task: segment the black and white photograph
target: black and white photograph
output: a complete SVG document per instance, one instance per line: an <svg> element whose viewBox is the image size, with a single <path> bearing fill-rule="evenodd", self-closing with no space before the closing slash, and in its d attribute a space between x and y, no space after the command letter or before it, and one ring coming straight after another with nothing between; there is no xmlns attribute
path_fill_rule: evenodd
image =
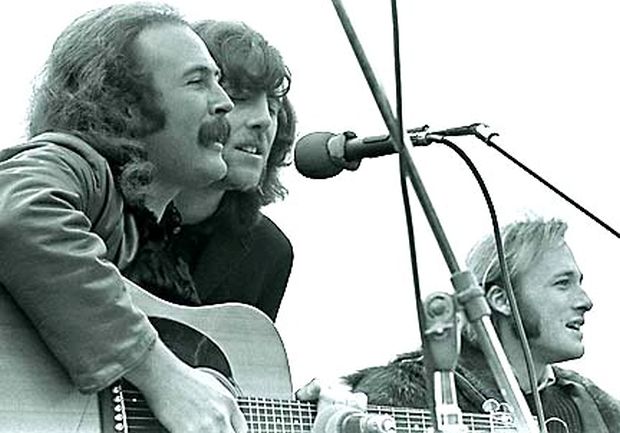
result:
<svg viewBox="0 0 620 433"><path fill-rule="evenodd" d="M618 261L620 254L620 208L614 193L620 182L617 130L620 97L617 10L611 2L469 1L240 0L212 1L23 0L6 6L0 31L3 138L0 144L0 433L128 432L317 433L516 432L567 433L620 431L620 377L617 373Z"/></svg>

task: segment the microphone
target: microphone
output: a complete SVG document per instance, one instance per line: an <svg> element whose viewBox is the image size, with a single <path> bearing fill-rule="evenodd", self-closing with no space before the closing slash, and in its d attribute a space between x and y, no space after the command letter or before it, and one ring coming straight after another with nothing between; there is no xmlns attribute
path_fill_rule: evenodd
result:
<svg viewBox="0 0 620 433"><path fill-rule="evenodd" d="M361 138L357 138L353 132L348 131L341 134L336 134L328 132L314 132L306 135L297 141L295 148L294 159L296 168L303 176L315 179L323 179L333 177L345 169L350 170L356 170L364 157L376 157L396 153L393 143L389 135L384 135Z"/></svg>
<svg viewBox="0 0 620 433"><path fill-rule="evenodd" d="M323 179L332 177L340 173L344 169L353 171L357 169L364 158L370 158L393 154L397 152L394 142L389 135L383 135L358 138L355 133L348 131L340 134L336 134L329 132L316 132L310 133L300 138L296 144L294 154L294 161L297 169L303 176L315 179ZM413 146L427 145L446 136L477 135L477 127L484 125L480 123L475 123L468 126L450 128L434 132L428 132L428 125L406 131Z"/></svg>

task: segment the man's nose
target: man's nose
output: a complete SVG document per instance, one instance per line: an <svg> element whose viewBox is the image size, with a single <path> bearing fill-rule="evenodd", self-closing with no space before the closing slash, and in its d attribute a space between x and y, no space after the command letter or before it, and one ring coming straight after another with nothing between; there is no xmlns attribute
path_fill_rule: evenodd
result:
<svg viewBox="0 0 620 433"><path fill-rule="evenodd" d="M227 94L219 83L214 85L213 90L209 96L211 100L209 101L211 109L212 114L220 115L224 115L228 113L233 109L234 105L228 94Z"/></svg>
<svg viewBox="0 0 620 433"><path fill-rule="evenodd" d="M587 294L580 286L578 289L577 297L575 303L577 309L582 309L580 310L588 311L592 309L593 307L593 303L589 296Z"/></svg>
<svg viewBox="0 0 620 433"><path fill-rule="evenodd" d="M273 121L272 115L270 111L269 103L267 98L257 98L254 102L251 107L251 112L248 118L248 125L251 129L255 129L264 130L268 128L272 125Z"/></svg>

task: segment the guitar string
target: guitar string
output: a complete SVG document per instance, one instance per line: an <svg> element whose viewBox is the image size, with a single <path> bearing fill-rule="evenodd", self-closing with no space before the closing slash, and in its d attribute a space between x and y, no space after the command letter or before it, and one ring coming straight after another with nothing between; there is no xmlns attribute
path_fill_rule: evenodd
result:
<svg viewBox="0 0 620 433"><path fill-rule="evenodd" d="M294 410L300 410L306 408L312 413L316 414L316 403L288 400L283 400L271 398L255 397L240 397L237 400L240 407L260 407L264 408L268 406L268 410L272 410L272 406L277 406ZM402 407L398 407L375 405L369 405L367 409L371 413L379 412L389 414L400 414L408 415L412 414L416 416L425 417L431 416L426 409L421 409ZM147 404L138 391L128 390L123 390L125 395L139 396L140 397L125 398L125 401L137 402ZM478 418L482 420L487 419L493 415L485 414L469 413L463 416ZM145 406L144 410L149 410ZM499 413L501 416L503 413Z"/></svg>
<svg viewBox="0 0 620 433"><path fill-rule="evenodd" d="M312 403L257 397L242 397L238 399L241 410L246 409L250 410L250 417L254 416L254 409L265 411L270 410L272 414L259 413L260 421L253 422L259 426L261 424L278 422L278 418L275 413L275 406L278 405L282 414L284 414L285 408L289 412L285 415L299 415L301 410L306 410L309 422L311 425L316 414L316 407ZM402 408L386 406L376 406L372 405L368 407L369 413L377 413L394 416L396 422L402 421L406 424L432 423L432 418L429 413L422 409ZM510 423L501 419L493 418L493 415L477 414L467 414L462 416L464 417L464 424L480 427L511 427ZM133 397L126 398L126 402L146 404L139 391L128 390L124 390L125 395ZM138 411L149 411L148 407L144 407L132 406L130 409ZM403 417L407 418L405 421Z"/></svg>
<svg viewBox="0 0 620 433"><path fill-rule="evenodd" d="M251 431L265 431L270 432L275 431L279 431L287 427L291 427L291 430L306 431L310 431L313 424L312 422L303 422L294 417L287 420L285 416L283 419L270 420L270 419L255 421L257 420L248 420L247 425ZM137 417L133 415L128 415L127 419L129 427L133 429L141 427L153 426L160 427L159 423L153 416L147 417ZM425 419L421 422L413 421L408 422L404 425L400 425L396 424L396 430L419 431L420 429L424 430L427 425L431 425L431 419ZM464 422L464 425L471 427L474 431L482 429L486 431L502 428L510 428L510 426L505 426L500 423L478 423Z"/></svg>
<svg viewBox="0 0 620 433"><path fill-rule="evenodd" d="M265 408L257 407L250 407L249 414L246 410L244 414L250 418L246 421L250 428L254 427L251 431L261 432L264 430L268 432L282 430L277 427L295 427L299 430L303 430L306 426L308 431L312 428L315 411L309 411L304 415L300 415L299 411L286 413L282 412L282 416L279 417L273 413L275 407L271 407L272 414L258 414L258 419L254 420L254 409L260 410ZM411 417L407 413L405 417L401 416L394 416L397 430L418 431L421 429L425 429L427 425L432 425L432 418L429 416L423 416ZM159 425L154 416L145 408L128 407L127 416L128 424L135 428L137 426L152 423ZM469 422L466 418L464 424L476 430L482 429L491 431L495 428L510 428L512 424L503 422L501 420L493 421L486 420L482 421L470 418ZM137 409L138 412L147 413L146 415L137 415L133 413Z"/></svg>
<svg viewBox="0 0 620 433"><path fill-rule="evenodd" d="M304 409L310 413L310 417L316 416L316 405L308 402L300 402L292 400L283 400L258 397L242 397L237 400L241 408L271 410L271 416L275 418L275 406L277 405L283 413L285 409L298 411ZM370 413L378 413L390 415L404 415L415 418L428 419L431 415L423 409L407 408L403 408L388 406L378 406L372 405L367 408ZM124 400L137 403L146 403L139 392L130 390L124 390L125 395L133 397ZM470 418L480 418L479 422L493 418L493 424L500 422L491 415L483 414L466 414L465 417ZM149 411L148 407L133 406L137 410L142 410ZM263 415L263 417L269 417L269 415ZM134 397L139 396L139 398Z"/></svg>
<svg viewBox="0 0 620 433"><path fill-rule="evenodd" d="M299 411L290 411L286 414L283 409L280 416L274 413L260 413L265 408L255 407L248 407L246 408L241 408L245 415L249 415L248 424L254 424L258 426L266 424L281 424L285 423L294 424L301 418L300 424L312 425L315 413L311 412L305 416L301 415ZM426 424L431 424L433 418L429 415L422 415L412 416L409 414L395 414L394 419L398 428L402 427L405 428L409 425ZM492 427L512 426L508 421L484 419L477 420L473 418L464 417L464 424L479 427L494 426ZM154 416L150 413L149 409L140 407L139 408L127 406L127 418L134 420L155 420ZM380 413L386 415L392 415L388 412ZM255 414L253 409L257 409L259 413ZM270 410L274 411L273 406ZM254 421L255 415L257 419Z"/></svg>

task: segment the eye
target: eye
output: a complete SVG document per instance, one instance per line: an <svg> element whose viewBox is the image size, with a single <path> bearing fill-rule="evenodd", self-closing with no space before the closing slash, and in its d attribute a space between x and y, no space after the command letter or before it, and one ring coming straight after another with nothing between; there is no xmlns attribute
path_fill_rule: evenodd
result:
<svg viewBox="0 0 620 433"><path fill-rule="evenodd" d="M249 100L251 96L249 92L241 90L226 88L225 86L225 90L233 102L241 102Z"/></svg>
<svg viewBox="0 0 620 433"><path fill-rule="evenodd" d="M190 85L206 85L206 78L201 76L202 77L194 77L188 80L187 84Z"/></svg>
<svg viewBox="0 0 620 433"><path fill-rule="evenodd" d="M566 278L561 278L563 279L556 280L553 285L555 287L562 289L568 288L572 283L572 282L570 279Z"/></svg>

